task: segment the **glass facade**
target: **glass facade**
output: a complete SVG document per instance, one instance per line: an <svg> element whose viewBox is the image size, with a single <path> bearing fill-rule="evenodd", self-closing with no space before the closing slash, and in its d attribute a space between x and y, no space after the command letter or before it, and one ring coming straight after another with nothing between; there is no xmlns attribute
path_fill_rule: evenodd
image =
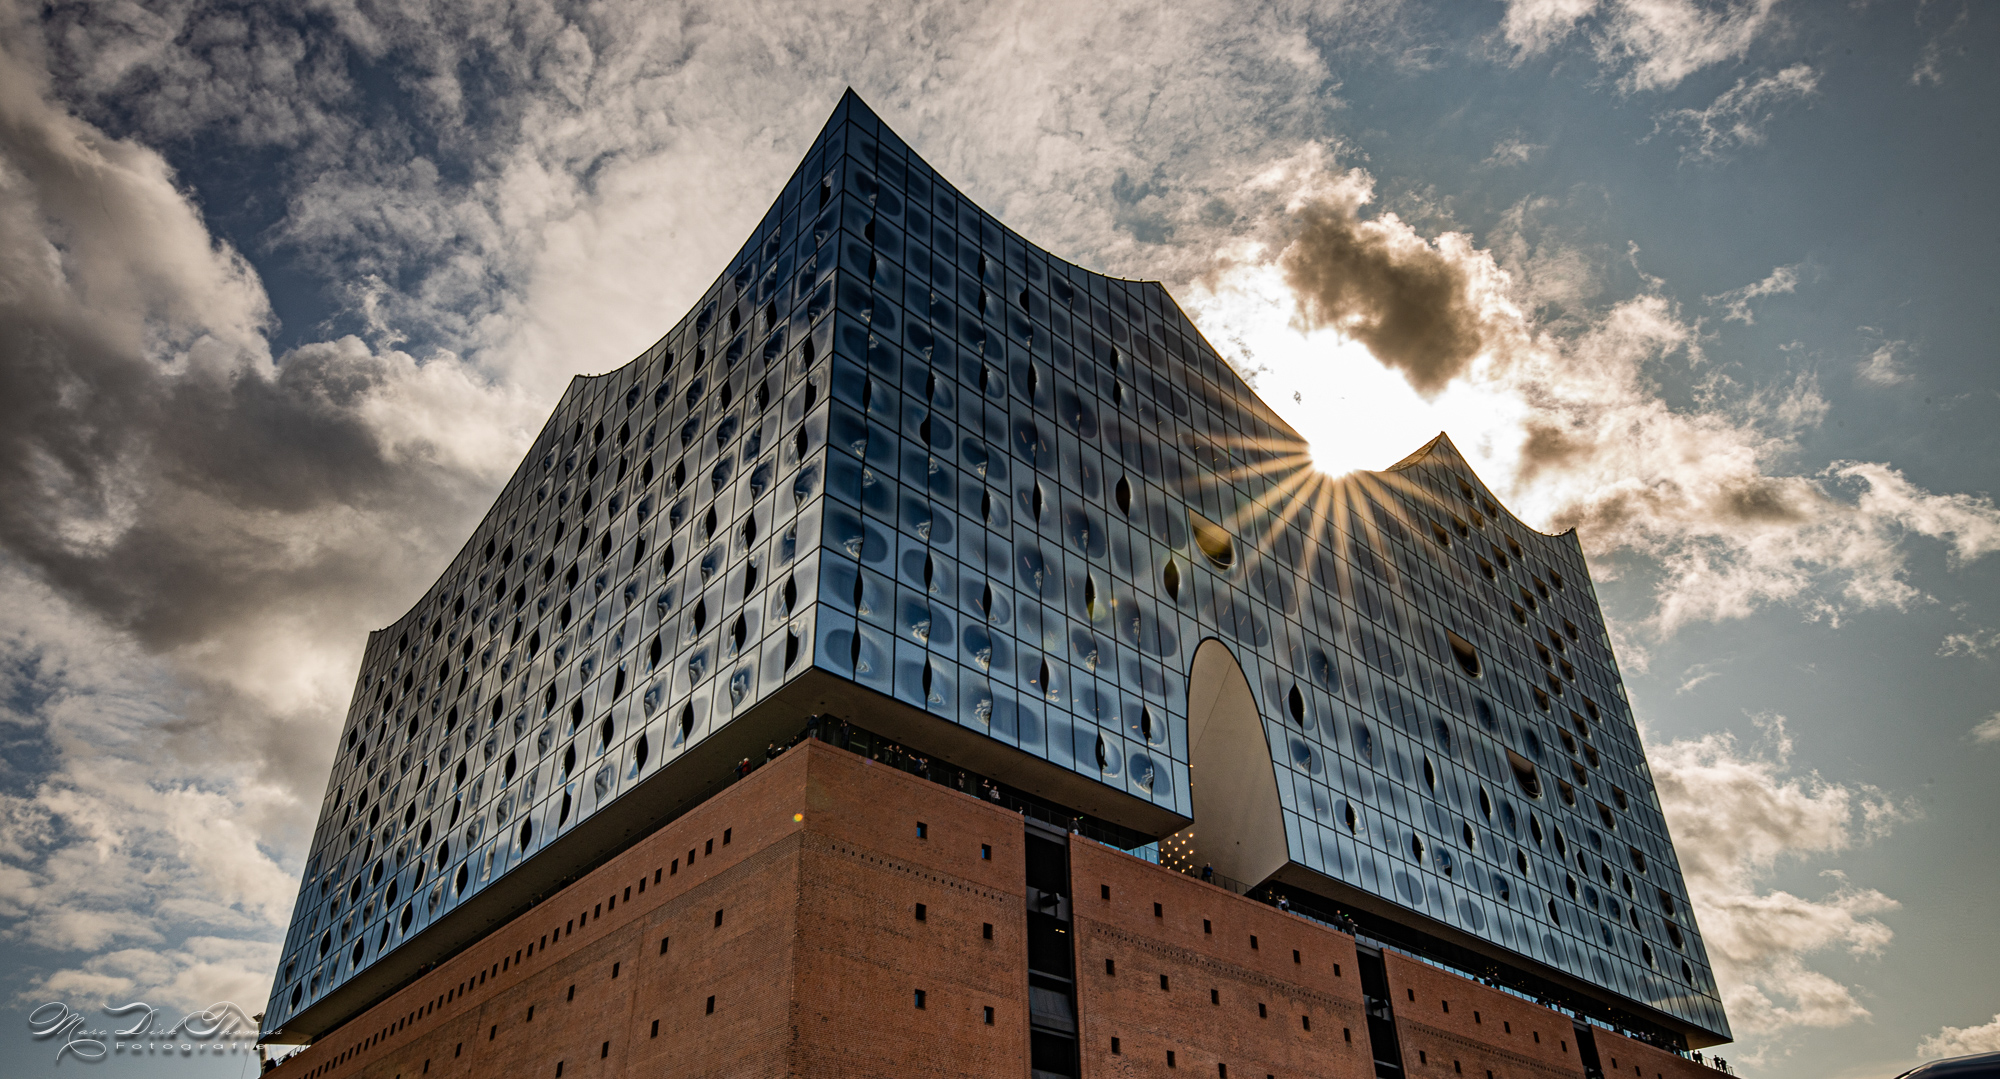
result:
<svg viewBox="0 0 2000 1079"><path fill-rule="evenodd" d="M531 858L564 859L564 835L810 670L826 672L1188 820L1187 675L1196 647L1212 637L1228 645L1259 700L1293 864L1719 1037L1728 1029L1576 537L1536 534L1505 512L1443 437L1388 471L1335 478L1312 472L1303 444L1222 361L1157 283L1109 279L1047 256L965 200L849 93L753 236L691 314L619 371L575 381L487 518L423 601L369 641L264 1025L274 1031Z"/></svg>

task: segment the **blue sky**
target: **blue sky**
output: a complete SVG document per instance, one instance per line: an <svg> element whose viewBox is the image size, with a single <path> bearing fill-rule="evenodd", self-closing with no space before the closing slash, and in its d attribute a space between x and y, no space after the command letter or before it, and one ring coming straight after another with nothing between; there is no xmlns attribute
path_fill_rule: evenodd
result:
<svg viewBox="0 0 2000 1079"><path fill-rule="evenodd" d="M2000 1048L2000 935L1990 929L2000 865L1989 824L2000 812L2000 508L2000 385L1990 251L2000 229L1995 200L2000 14L1970 3L1582 0L1156 5L317 3L285 8L160 0L118 5L0 3L0 772L0 1033L14 1075L51 1074L24 1018L43 999L261 1004L364 634L398 615L455 551L571 375L619 366L678 318L756 221L848 85L979 203L1055 253L1104 272L1163 280L1214 342L1312 442L1321 468L1383 467L1444 429L1525 517L1551 530L1577 527L1594 569L1739 1042L1722 1050L1745 1075L1889 1076L1923 1056ZM227 1060L184 1062L188 1074L236 1075Z"/></svg>

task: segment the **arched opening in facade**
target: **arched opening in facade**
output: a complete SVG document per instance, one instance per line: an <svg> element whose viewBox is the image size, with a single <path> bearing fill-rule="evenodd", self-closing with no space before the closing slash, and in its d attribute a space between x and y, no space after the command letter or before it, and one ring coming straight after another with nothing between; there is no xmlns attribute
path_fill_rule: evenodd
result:
<svg viewBox="0 0 2000 1079"><path fill-rule="evenodd" d="M1288 852L1272 757L1252 688L1232 652L1219 640L1211 638L1197 648L1188 679L1188 734L1193 824L1177 837L1192 860L1192 869L1211 864L1216 873L1250 885L1261 883L1288 862ZM1204 836L1223 837L1213 842Z"/></svg>

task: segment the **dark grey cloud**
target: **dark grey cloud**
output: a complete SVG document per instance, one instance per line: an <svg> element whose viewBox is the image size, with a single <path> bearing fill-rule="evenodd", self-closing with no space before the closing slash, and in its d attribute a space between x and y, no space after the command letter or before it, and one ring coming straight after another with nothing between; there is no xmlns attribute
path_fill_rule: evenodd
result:
<svg viewBox="0 0 2000 1079"><path fill-rule="evenodd" d="M256 668L276 642L297 643L302 670L358 650L364 631L389 620L413 597L416 571L439 560L467 527L490 481L421 428L427 394L459 392L475 412L480 389L449 359L427 373L406 356L348 340L312 345L273 360L264 336L271 322L260 283L243 259L215 241L159 156L76 120L47 99L47 86L19 53L0 53L0 280L0 555L11 572L36 579L73 610L175 666L190 694L189 719L175 725L195 754L238 756L290 788L311 789L325 739L298 736L327 726L338 713L315 695L259 692L285 673Z"/></svg>
<svg viewBox="0 0 2000 1079"><path fill-rule="evenodd" d="M1525 425L1521 447L1519 473L1523 480L1531 480L1545 469L1566 467L1572 463L1589 458L1595 448L1594 439L1587 433L1573 432L1556 423L1544 420L1532 420Z"/></svg>
<svg viewBox="0 0 2000 1079"><path fill-rule="evenodd" d="M257 273L231 246L217 241L179 175L146 145L112 137L60 104L20 12L0 2L0 595L0 726L40 751L20 754L0 796L0 931L49 951L56 962L15 974L7 992L145 997L192 1007L214 999L259 999L297 884L290 857L307 832L365 634L404 610L467 533L525 434L510 400L448 354L427 363L347 337L271 355L271 310Z"/></svg>
<svg viewBox="0 0 2000 1079"><path fill-rule="evenodd" d="M1301 318L1311 328L1333 327L1361 342L1384 364L1401 372L1420 393L1433 396L1467 368L1483 347L1479 312L1469 296L1470 281L1464 267L1394 222L1362 222L1351 209L1321 201L1300 210L1300 232L1281 260L1286 280L1298 299Z"/></svg>
<svg viewBox="0 0 2000 1079"><path fill-rule="evenodd" d="M288 355L272 376L243 368L175 373L94 340L86 328L66 326L0 299L0 545L36 568L55 586L132 632L148 647L164 650L193 644L295 592L371 573L365 551L356 566L316 565L295 565L280 522L334 512L414 511L438 497L456 502L439 478L391 461L361 408L390 383L395 360L321 345ZM107 536L79 543L77 531L105 521Z"/></svg>

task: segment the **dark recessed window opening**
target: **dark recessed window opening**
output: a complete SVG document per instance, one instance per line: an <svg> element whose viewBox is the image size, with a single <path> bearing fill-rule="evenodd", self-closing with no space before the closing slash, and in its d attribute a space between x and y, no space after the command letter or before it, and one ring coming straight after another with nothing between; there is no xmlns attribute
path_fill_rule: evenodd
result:
<svg viewBox="0 0 2000 1079"><path fill-rule="evenodd" d="M984 1009L984 1023L989 1026L995 1024L995 1008L987 1005Z"/></svg>
<svg viewBox="0 0 2000 1079"><path fill-rule="evenodd" d="M1509 749L1507 755L1509 765L1522 792L1531 798L1540 799L1542 790L1540 780L1534 765L1525 758Z"/></svg>
<svg viewBox="0 0 2000 1079"><path fill-rule="evenodd" d="M926 1009L926 992L922 989L916 989L914 992L914 1007L918 1009Z"/></svg>
<svg viewBox="0 0 2000 1079"><path fill-rule="evenodd" d="M1469 677L1476 678L1480 677L1481 669L1480 657L1472 644L1454 632L1446 631L1446 637L1455 660L1462 671Z"/></svg>
<svg viewBox="0 0 2000 1079"><path fill-rule="evenodd" d="M989 940L993 939L993 923L983 923L983 939Z"/></svg>
<svg viewBox="0 0 2000 1079"><path fill-rule="evenodd" d="M1190 523L1196 544L1203 554L1217 569L1226 570L1233 566L1236 558L1232 539L1226 530L1196 512L1189 510Z"/></svg>
<svg viewBox="0 0 2000 1079"><path fill-rule="evenodd" d="M712 995L707 998L706 1005L706 1014L713 1014L715 1010L715 997Z"/></svg>
<svg viewBox="0 0 2000 1079"><path fill-rule="evenodd" d="M915 920L920 921L927 921L927 905L922 903L917 903L914 908Z"/></svg>

